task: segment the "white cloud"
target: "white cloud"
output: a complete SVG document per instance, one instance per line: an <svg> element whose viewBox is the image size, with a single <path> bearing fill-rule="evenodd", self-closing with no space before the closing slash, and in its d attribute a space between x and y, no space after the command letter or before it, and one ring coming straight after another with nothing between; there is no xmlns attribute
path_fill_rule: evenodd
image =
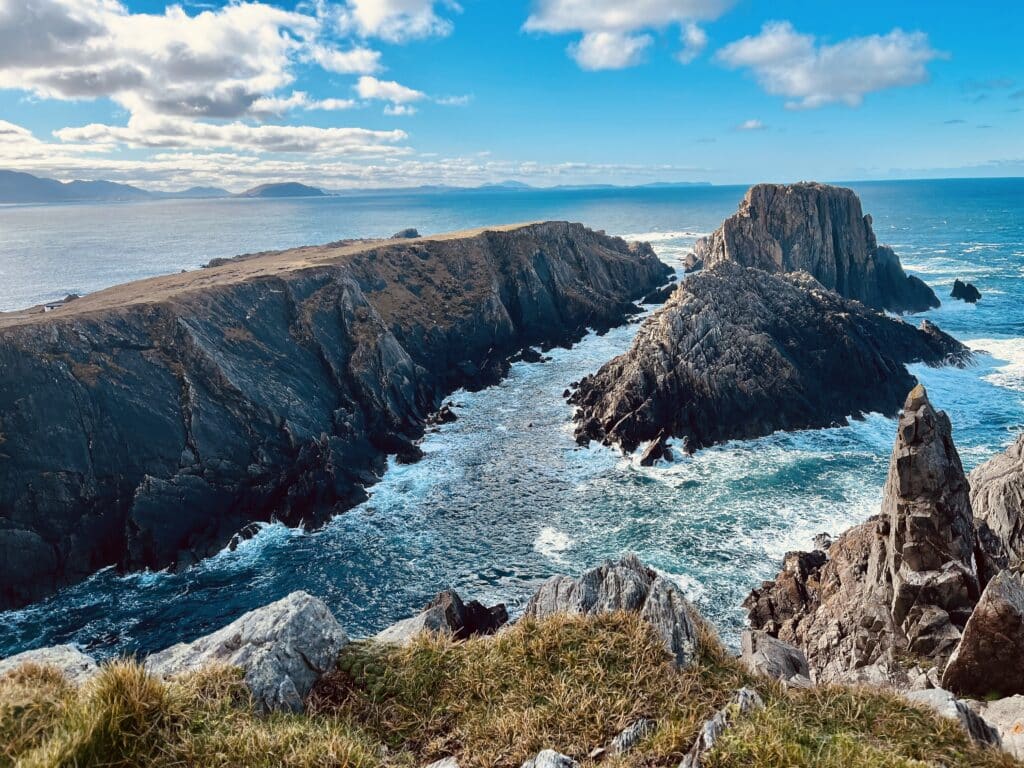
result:
<svg viewBox="0 0 1024 768"><path fill-rule="evenodd" d="M422 92L402 85L394 81L383 81L371 76L362 76L355 87L360 98L384 100L399 104L423 100L427 96Z"/></svg>
<svg viewBox="0 0 1024 768"><path fill-rule="evenodd" d="M642 60L644 51L652 41L651 35L630 35L617 32L598 31L586 33L578 43L571 44L569 48L570 54L581 68L588 70L599 70L620 69L636 65Z"/></svg>
<svg viewBox="0 0 1024 768"><path fill-rule="evenodd" d="M403 42L411 39L449 35L453 26L451 21L438 14L434 7L442 6L455 13L462 9L451 0L348 0L342 5L331 5L321 2L320 9L321 13L332 18L338 30L345 34L354 33L364 37L376 37L393 42Z"/></svg>
<svg viewBox="0 0 1024 768"><path fill-rule="evenodd" d="M473 97L469 94L464 95L440 97L434 100L436 103L443 106L466 106L472 102Z"/></svg>
<svg viewBox="0 0 1024 768"><path fill-rule="evenodd" d="M797 32L789 22L771 22L764 25L760 34L743 38L724 47L716 56L725 66L750 69L767 93L788 97L787 108L813 108L836 102L858 107L866 94L889 88L918 84L928 79L927 63L945 55L933 49L924 33L895 29L887 34L852 38L833 44L818 45L814 36Z"/></svg>
<svg viewBox="0 0 1024 768"><path fill-rule="evenodd" d="M696 22L718 19L737 0L634 0L628 3L617 0L535 0L534 9L523 26L525 30L557 34L582 33L582 40L569 46L569 52L584 69L616 69L634 65L642 61L642 53L652 40L645 30L657 30L673 25L682 26L682 49L676 57L683 63L688 63L697 57L706 45L706 35Z"/></svg>
<svg viewBox="0 0 1024 768"><path fill-rule="evenodd" d="M328 71L343 74L372 74L378 72L383 68L380 61L382 53L365 47L358 46L344 51L325 45L314 45L311 50L311 58L322 68Z"/></svg>
<svg viewBox="0 0 1024 768"><path fill-rule="evenodd" d="M749 119L735 127L739 131L757 131L764 130L766 127L761 120L755 119Z"/></svg>
<svg viewBox="0 0 1024 768"><path fill-rule="evenodd" d="M312 99L306 92L296 91L287 96L263 97L253 102L250 108L251 113L258 116L279 116L296 109L324 111L338 111L355 108L360 105L357 101L350 99L329 98L323 99Z"/></svg>

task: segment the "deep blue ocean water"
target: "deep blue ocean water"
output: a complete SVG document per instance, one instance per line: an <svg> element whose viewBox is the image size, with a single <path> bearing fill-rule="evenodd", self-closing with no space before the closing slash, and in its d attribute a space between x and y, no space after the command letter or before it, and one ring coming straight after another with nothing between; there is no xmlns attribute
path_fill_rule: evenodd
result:
<svg viewBox="0 0 1024 768"><path fill-rule="evenodd" d="M786 550L807 547L818 531L837 533L877 511L896 424L877 414L844 428L793 433L725 445L651 469L606 447L577 448L571 436L571 411L560 395L567 385L628 348L637 326L628 325L553 354L550 363L516 364L505 383L483 392L455 394L459 420L426 437L422 463L391 467L368 501L313 533L271 524L252 540L180 574L142 573L120 576L109 570L26 609L0 614L0 655L54 642L75 642L101 656L152 650L208 632L253 608L301 588L326 600L350 634L365 635L413 612L441 588L456 587L465 596L520 607L539 582L555 572L573 573L629 550L675 578L730 642L743 624L742 600L752 586L774 574ZM238 200L0 208L0 307L9 309L150 275L196 267L212 257L354 237L383 236L410 225L428 233L515 221L568 218L635 239L648 239L663 259L676 266L697 235L712 231L735 208L744 191L740 186L684 189L494 192L266 201ZM986 350L969 369L914 367L936 404L950 413L963 462L970 469L1004 447L1024 424L1024 180L851 183L872 215L879 240L895 247L907 269L929 282L943 299L943 307L924 315L976 349ZM955 277L976 283L984 297L975 307L947 298Z"/></svg>

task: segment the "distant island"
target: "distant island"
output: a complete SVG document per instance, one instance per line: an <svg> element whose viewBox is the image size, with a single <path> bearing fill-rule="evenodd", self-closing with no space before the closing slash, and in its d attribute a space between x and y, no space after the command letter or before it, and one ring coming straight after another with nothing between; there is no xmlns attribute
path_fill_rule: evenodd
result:
<svg viewBox="0 0 1024 768"><path fill-rule="evenodd" d="M440 185L422 185L417 187L328 190L296 182L265 183L236 194L222 188L209 186L197 186L174 192L147 190L136 186L104 180L77 180L65 182L16 171L0 169L0 204L37 204L79 202L130 202L170 199L258 198L269 199L304 197L379 195L393 194L424 195L469 191L496 193L512 193L537 191L602 190L629 189L663 189L711 186L709 182L657 182L633 186L621 186L608 184L560 185L549 187L537 187L518 181L510 180L471 187Z"/></svg>

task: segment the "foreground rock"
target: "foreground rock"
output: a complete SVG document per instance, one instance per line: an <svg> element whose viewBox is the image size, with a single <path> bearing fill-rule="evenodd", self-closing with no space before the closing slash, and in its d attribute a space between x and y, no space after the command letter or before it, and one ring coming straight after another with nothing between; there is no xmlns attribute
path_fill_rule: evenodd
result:
<svg viewBox="0 0 1024 768"><path fill-rule="evenodd" d="M951 297L957 299L970 303L975 303L981 299L981 293L973 284L964 282L956 278L952 290Z"/></svg>
<svg viewBox="0 0 1024 768"><path fill-rule="evenodd" d="M997 731L1003 750L1009 753L1018 759L1024 759L1024 696L1017 695L993 701L971 702L972 707L986 723Z"/></svg>
<svg viewBox="0 0 1024 768"><path fill-rule="evenodd" d="M726 261L773 272L808 272L827 288L872 307L899 312L916 312L939 306L940 302L931 289L918 278L906 275L895 253L888 247L878 245L870 216L863 215L859 199L852 190L816 183L801 183L792 185L760 184L749 189L736 214L726 220L718 230L695 244L694 257L707 268Z"/></svg>
<svg viewBox="0 0 1024 768"><path fill-rule="evenodd" d="M541 751L536 757L523 763L521 768L579 768L579 763L568 756L550 749Z"/></svg>
<svg viewBox="0 0 1024 768"><path fill-rule="evenodd" d="M712 750L727 728L735 722L737 718L744 717L764 707L763 701L756 690L745 687L737 691L729 705L721 710L703 725L696 741L681 763L679 768L702 768L705 755Z"/></svg>
<svg viewBox="0 0 1024 768"><path fill-rule="evenodd" d="M50 312L0 314L0 581L0 609L24 604L106 566L135 569L185 566L222 548L246 523L272 520L314 526L365 498L365 488L380 476L389 453L415 459L411 445L424 434L424 421L454 389L485 387L505 374L509 357L526 346L568 344L591 329L608 329L638 311L634 301L663 283L670 271L650 250L564 221L444 237L343 244L256 255L205 270L161 277L93 293Z"/></svg>
<svg viewBox="0 0 1024 768"><path fill-rule="evenodd" d="M788 553L780 576L751 593L746 602L752 626L797 646L805 652L816 682L867 682L905 688L914 686L911 666L915 660L941 669L957 644L978 595L979 582L973 567L974 535L966 481L946 414L933 408L923 387L917 386L907 397L890 463L880 515L842 534L826 552Z"/></svg>
<svg viewBox="0 0 1024 768"><path fill-rule="evenodd" d="M1009 571L1002 571L988 583L963 632L963 636L948 663L942 677L942 686L956 692L979 697L1008 696L1024 693L1024 665L1020 662L1024 655L1024 584L1019 576Z"/></svg>
<svg viewBox="0 0 1024 768"><path fill-rule="evenodd" d="M999 732L981 716L970 708L968 704L958 699L951 692L941 689L930 689L907 692L904 697L912 703L925 706L940 716L956 721L967 735L977 744L998 747L1002 746Z"/></svg>
<svg viewBox="0 0 1024 768"><path fill-rule="evenodd" d="M477 635L491 635L508 621L508 614L504 603L487 608L476 600L464 604L455 591L449 590L441 593L418 615L398 622L373 637L379 642L406 644L424 632L429 632L448 635L457 640L464 640Z"/></svg>
<svg viewBox="0 0 1024 768"><path fill-rule="evenodd" d="M276 602L248 613L218 631L189 643L181 643L148 657L146 667L155 674L166 677L194 671L208 665L227 665L241 668L258 707L266 711L277 710L302 711L306 696L320 677L335 666L340 652L349 642L347 635L323 602L301 591Z"/></svg>
<svg viewBox="0 0 1024 768"><path fill-rule="evenodd" d="M554 576L542 585L526 605L524 616L542 618L561 613L584 615L624 611L638 614L654 628L679 667L687 667L697 651L698 637L694 611L679 588L672 582L643 565L635 555L628 555L617 562L610 561L576 578L565 576Z"/></svg>
<svg viewBox="0 0 1024 768"><path fill-rule="evenodd" d="M0 660L0 678L23 665L28 664L56 668L71 684L80 685L95 675L99 670L95 660L71 645L58 645L24 652Z"/></svg>
<svg viewBox="0 0 1024 768"><path fill-rule="evenodd" d="M752 673L762 675L798 687L807 687L811 684L809 667L805 654L798 648L782 641L761 630L749 630L744 630L741 639L741 661Z"/></svg>
<svg viewBox="0 0 1024 768"><path fill-rule="evenodd" d="M995 563L995 567L1007 567L1019 570L1024 563L1024 434L1021 434L1005 452L978 466L969 474L970 498L983 546L989 559Z"/></svg>
<svg viewBox="0 0 1024 768"><path fill-rule="evenodd" d="M961 363L971 355L964 346L926 321L919 329L827 290L807 274L776 275L726 262L687 278L663 308L645 322L629 351L604 365L595 375L584 378L569 401L578 406L576 436L582 444L592 440L619 445L628 452L666 432L685 441L688 451L731 439L755 438L780 430L826 427L845 423L848 416L875 411L893 415L915 381L905 367L906 362Z"/></svg>

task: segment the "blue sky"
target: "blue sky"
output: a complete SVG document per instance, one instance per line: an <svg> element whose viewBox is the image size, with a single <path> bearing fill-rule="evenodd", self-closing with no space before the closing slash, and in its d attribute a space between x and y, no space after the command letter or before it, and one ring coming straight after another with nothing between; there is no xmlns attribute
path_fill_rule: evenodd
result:
<svg viewBox="0 0 1024 768"><path fill-rule="evenodd" d="M1024 14L1016 3L889 2L823 3L740 0L459 0L338 0L167 4L158 0L0 0L0 166L63 178L110 178L162 189L214 183L235 190L265 181L300 180L333 188L478 183L515 179L535 184L676 181L739 183L772 180L1024 175Z"/></svg>

